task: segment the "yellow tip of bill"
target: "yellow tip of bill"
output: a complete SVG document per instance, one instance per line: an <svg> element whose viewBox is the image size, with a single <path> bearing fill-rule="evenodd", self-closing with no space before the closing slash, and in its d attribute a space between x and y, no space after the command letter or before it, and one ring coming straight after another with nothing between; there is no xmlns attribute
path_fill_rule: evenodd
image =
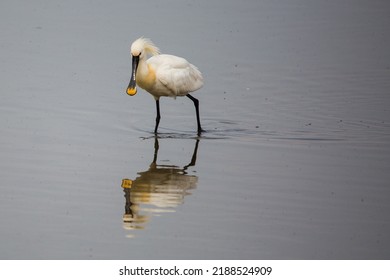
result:
<svg viewBox="0 0 390 280"><path fill-rule="evenodd" d="M136 87L132 88L128 87L130 88L127 88L127 94L131 96L135 95L137 92L137 88Z"/></svg>
<svg viewBox="0 0 390 280"><path fill-rule="evenodd" d="M129 189L132 187L132 182L134 182L130 179L123 179L122 182L122 188Z"/></svg>

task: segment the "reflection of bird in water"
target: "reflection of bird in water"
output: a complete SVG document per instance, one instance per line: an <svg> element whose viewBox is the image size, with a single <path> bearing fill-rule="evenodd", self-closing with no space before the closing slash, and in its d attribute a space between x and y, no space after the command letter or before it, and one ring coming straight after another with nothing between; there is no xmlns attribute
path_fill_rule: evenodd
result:
<svg viewBox="0 0 390 280"><path fill-rule="evenodd" d="M144 38L139 38L131 45L132 63L132 75L127 90L127 95L135 95L137 91L136 84L154 96L156 101L157 117L156 115L155 133L157 133L160 117L160 113L159 100L161 96L177 97L178 96L186 96L192 100L195 106L197 119L198 135L202 132L199 115L199 101L191 95L189 93L197 90L203 86L203 78L201 72L193 65L183 58L171 55L159 54L159 49L153 44L151 40ZM147 59L148 54L152 56Z"/></svg>
<svg viewBox="0 0 390 280"><path fill-rule="evenodd" d="M200 139L196 140L195 146L190 163L183 167L179 167L174 165L163 165L157 164L157 159L159 147L159 143L157 137L155 137L154 152L153 160L148 170L142 172L138 172L138 176L135 180L127 179L123 179L122 184L125 194L126 202L125 209L125 213L123 217L124 227L127 229L142 229L144 225L148 220L151 215L157 215L164 212L174 212L174 208L183 203L186 195L190 194L190 191L195 188L198 180L197 176L187 174L187 169L191 166L195 166L199 141Z"/></svg>

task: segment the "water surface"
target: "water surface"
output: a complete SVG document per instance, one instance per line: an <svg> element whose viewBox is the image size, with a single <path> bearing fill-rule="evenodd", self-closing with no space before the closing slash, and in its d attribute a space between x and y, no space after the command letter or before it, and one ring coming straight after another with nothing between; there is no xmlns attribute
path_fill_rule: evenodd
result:
<svg viewBox="0 0 390 280"><path fill-rule="evenodd" d="M247 1L241 2L179 1L147 2L119 1L104 3L88 1L3 1L0 5L1 30L0 55L1 102L0 107L0 258L5 259L389 259L390 200L390 94L390 5L385 1ZM202 70L206 85L193 95L200 99L202 127L207 131L198 138L193 103L187 98L161 99L161 119L159 136L153 135L155 112L154 98L141 90L134 98L124 94L131 72L130 43L141 35L152 38L162 51L185 57Z"/></svg>

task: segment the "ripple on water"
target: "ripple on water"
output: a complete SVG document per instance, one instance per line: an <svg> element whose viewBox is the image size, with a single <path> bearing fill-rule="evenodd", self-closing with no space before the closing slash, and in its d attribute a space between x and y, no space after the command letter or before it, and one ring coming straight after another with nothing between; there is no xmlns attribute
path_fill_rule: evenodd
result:
<svg viewBox="0 0 390 280"><path fill-rule="evenodd" d="M362 143L386 142L390 137L387 123L372 122L355 120L344 120L324 118L318 117L311 120L303 119L288 119L267 121L259 121L257 125L252 121L224 119L220 118L202 118L202 126L205 131L198 137L196 131L178 123L179 128L166 127L162 126L159 128L158 139L213 139L217 140L226 139L248 142L279 141L299 143L305 143L309 142L313 143L326 142L332 143L344 141ZM136 134L140 139L150 139L155 137L152 127L147 127L143 124L136 124L124 129Z"/></svg>
<svg viewBox="0 0 390 280"><path fill-rule="evenodd" d="M213 139L236 139L248 141L267 141L272 140L283 141L331 141L329 142L338 141L342 141L346 139L342 134L343 130L335 128L326 130L321 127L316 127L310 123L298 128L296 127L283 127L272 129L264 125L252 125L244 122L218 119L208 119L205 123L207 128L206 133L202 137Z"/></svg>

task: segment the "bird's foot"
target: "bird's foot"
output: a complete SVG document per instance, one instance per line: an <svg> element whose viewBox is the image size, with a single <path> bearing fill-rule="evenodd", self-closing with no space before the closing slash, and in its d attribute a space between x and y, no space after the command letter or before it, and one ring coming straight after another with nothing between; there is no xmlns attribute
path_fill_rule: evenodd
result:
<svg viewBox="0 0 390 280"><path fill-rule="evenodd" d="M201 134L206 132L206 130L202 129L198 129L197 133L199 137L200 135L201 137Z"/></svg>

